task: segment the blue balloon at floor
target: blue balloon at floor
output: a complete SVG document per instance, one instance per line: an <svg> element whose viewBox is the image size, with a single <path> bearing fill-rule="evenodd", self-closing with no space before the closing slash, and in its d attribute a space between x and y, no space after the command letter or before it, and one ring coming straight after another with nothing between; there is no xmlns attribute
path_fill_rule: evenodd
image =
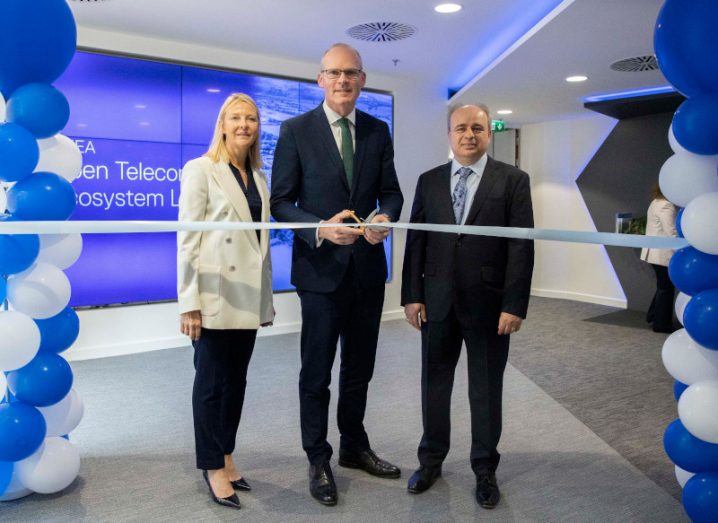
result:
<svg viewBox="0 0 718 523"><path fill-rule="evenodd" d="M693 523L714 523L718 522L718 472L710 472L698 474L689 479L683 488L682 498L685 510Z"/></svg>
<svg viewBox="0 0 718 523"><path fill-rule="evenodd" d="M13 217L23 220L65 220L71 216L76 206L76 196L74 190L69 182L56 174L44 172L39 172L15 184L7 193L7 210Z"/></svg>
<svg viewBox="0 0 718 523"><path fill-rule="evenodd" d="M35 452L43 442L46 434L46 425L44 417L37 408L20 402L0 404L0 461L15 462L26 458Z"/></svg>
<svg viewBox="0 0 718 523"><path fill-rule="evenodd" d="M664 434L664 448L666 453L673 463L686 471L695 473L718 470L718 444L714 444L703 441L690 434L679 419L678 419L669 424Z"/></svg>
<svg viewBox="0 0 718 523"><path fill-rule="evenodd" d="M42 320L36 319L34 320L40 329L41 337L40 351L52 353L61 353L70 347L78 337L80 327L78 314L71 308L67 307L57 315L47 319Z"/></svg>
<svg viewBox="0 0 718 523"><path fill-rule="evenodd" d="M20 180L30 175L37 165L39 157L39 149L38 144L34 136L21 126L13 123L0 124L0 159L0 181L13 182Z"/></svg>
<svg viewBox="0 0 718 523"><path fill-rule="evenodd" d="M688 385L681 382L677 380L675 380L673 389L674 393L674 397L676 401L678 401L683 392L688 388Z"/></svg>
<svg viewBox="0 0 718 523"><path fill-rule="evenodd" d="M7 121L20 125L26 129L38 139L48 138L55 135L63 129L69 120L70 110L68 101L61 92L49 84L33 83L18 88L7 102L6 117Z"/></svg>
<svg viewBox="0 0 718 523"><path fill-rule="evenodd" d="M701 155L713 155L718 154L718 93L707 93L692 97L682 103L674 115L673 128L676 139L683 147L692 152Z"/></svg>
<svg viewBox="0 0 718 523"><path fill-rule="evenodd" d="M37 258L40 247L39 235L12 235L0 234L0 275L8 275L17 273L23 271L31 266ZM16 221L13 217L6 215L0 215L0 222Z"/></svg>
<svg viewBox="0 0 718 523"><path fill-rule="evenodd" d="M692 297L685 309L684 316L684 325L687 332L694 341L706 348L714 350L718 350L718 289L710 289L699 293Z"/></svg>
<svg viewBox="0 0 718 523"><path fill-rule="evenodd" d="M672 256L668 267L670 279L678 289L688 295L693 296L705 290L718 288L718 256L705 253L689 246L678 250Z"/></svg>
<svg viewBox="0 0 718 523"><path fill-rule="evenodd" d="M654 35L654 44L655 52L661 71L671 84L686 96L694 96L700 93L718 91L718 40L715 36L715 28L718 17L718 3L714 0L666 0L657 19Z"/></svg>
<svg viewBox="0 0 718 523"><path fill-rule="evenodd" d="M7 487L9 485L12 478L13 467L13 463L10 462L0 461L0 497L4 494Z"/></svg>
<svg viewBox="0 0 718 523"><path fill-rule="evenodd" d="M2 29L0 37L0 91L7 97L19 86L33 82L52 83L62 74L69 64L75 52L77 38L75 21L67 2L63 0L2 0Z"/></svg>
<svg viewBox="0 0 718 523"><path fill-rule="evenodd" d="M677 231L678 237L683 238L685 238L684 237L681 226L681 220L685 208L680 208L677 213L676 217L676 221L675 223Z"/></svg>
<svg viewBox="0 0 718 523"><path fill-rule="evenodd" d="M29 405L44 407L52 405L63 399L69 392L72 386L73 378L71 367L65 359L55 353L39 353L32 361L24 367L8 373L7 378L8 386L17 399Z"/></svg>

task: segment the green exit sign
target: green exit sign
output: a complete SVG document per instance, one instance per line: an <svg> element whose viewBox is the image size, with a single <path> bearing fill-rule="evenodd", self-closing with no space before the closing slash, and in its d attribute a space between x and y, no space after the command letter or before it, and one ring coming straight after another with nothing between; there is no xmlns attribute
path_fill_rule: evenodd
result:
<svg viewBox="0 0 718 523"><path fill-rule="evenodd" d="M505 130L506 129L504 120L492 120L492 132L501 132Z"/></svg>

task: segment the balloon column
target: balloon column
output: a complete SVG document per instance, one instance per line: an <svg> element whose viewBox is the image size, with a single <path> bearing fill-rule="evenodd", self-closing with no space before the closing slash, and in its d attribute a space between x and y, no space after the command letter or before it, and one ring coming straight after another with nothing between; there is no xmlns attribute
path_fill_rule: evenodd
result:
<svg viewBox="0 0 718 523"><path fill-rule="evenodd" d="M79 319L69 306L70 284L63 271L76 261L82 249L81 235L0 235L0 375L0 501L16 499L32 493L54 493L66 488L77 476L80 464L79 451L65 436L78 425L83 414L83 402L72 388L73 376L70 366L60 353L71 346L79 333ZM70 9L65 0L3 0L1 8L4 29L0 33L0 220L67 220L77 204L71 182L80 172L82 160L79 150L71 140L59 134L69 119L69 105L63 94L51 85L68 66L76 48L76 26Z"/></svg>
<svg viewBox="0 0 718 523"><path fill-rule="evenodd" d="M669 134L669 140L675 155L668 159L661 170L659 180L663 194L683 210L679 215L679 230L691 245L675 253L669 265L669 275L680 292L676 304L676 314L685 328L672 334L663 345L663 361L669 373L677 380L673 391L678 402L679 418L669 425L664 434L665 450L675 465L676 476L683 489L683 504L688 515L695 522L718 522L718 227L718 63L718 40L713 31L718 16L718 3L714 0L667 0L660 11L655 30L654 41L658 63L665 76L687 99L676 111Z"/></svg>

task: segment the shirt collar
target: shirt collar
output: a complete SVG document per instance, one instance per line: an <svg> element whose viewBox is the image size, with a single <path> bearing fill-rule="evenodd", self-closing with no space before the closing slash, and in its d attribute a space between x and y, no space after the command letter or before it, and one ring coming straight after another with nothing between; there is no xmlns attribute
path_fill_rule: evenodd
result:
<svg viewBox="0 0 718 523"><path fill-rule="evenodd" d="M330 125L332 125L343 117L337 113L327 105L327 103L325 99L322 106ZM345 117L350 121L352 125L356 126L356 107Z"/></svg>
<svg viewBox="0 0 718 523"><path fill-rule="evenodd" d="M487 153L484 153L480 159L473 164L466 166L464 166L457 161L456 159L452 159L451 171L452 175L456 175L462 167L469 167L475 173L480 176L482 176L486 166L488 159Z"/></svg>

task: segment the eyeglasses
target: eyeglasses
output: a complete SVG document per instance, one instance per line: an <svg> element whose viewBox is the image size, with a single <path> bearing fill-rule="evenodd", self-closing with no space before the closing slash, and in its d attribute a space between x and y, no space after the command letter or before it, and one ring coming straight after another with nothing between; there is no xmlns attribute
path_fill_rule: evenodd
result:
<svg viewBox="0 0 718 523"><path fill-rule="evenodd" d="M347 79L351 80L355 80L359 78L363 71L360 69L324 69L320 71L329 79L334 80L339 79L343 73Z"/></svg>

